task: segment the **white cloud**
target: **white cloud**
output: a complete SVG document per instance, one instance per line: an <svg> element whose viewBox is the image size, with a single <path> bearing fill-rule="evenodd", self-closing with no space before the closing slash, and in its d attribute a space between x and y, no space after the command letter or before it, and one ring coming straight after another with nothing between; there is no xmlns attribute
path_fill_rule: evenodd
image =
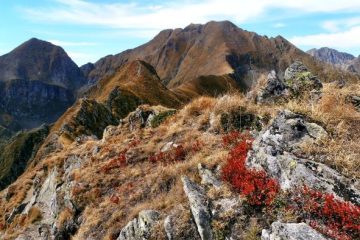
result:
<svg viewBox="0 0 360 240"><path fill-rule="evenodd" d="M341 29L345 29L360 25L360 17L354 17L352 18L348 18L335 20L325 21L322 25L323 28L331 32L337 32L341 30Z"/></svg>
<svg viewBox="0 0 360 240"><path fill-rule="evenodd" d="M302 36L295 36L289 40L294 44L300 46L319 47L323 47L325 46L340 49L346 49L355 48L360 46L360 26L356 26L347 30L331 33L324 33Z"/></svg>
<svg viewBox="0 0 360 240"><path fill-rule="evenodd" d="M73 47L78 46L93 46L97 45L96 43L92 42L71 42L67 41L53 40L47 40L50 42L55 45L57 45L63 47L69 46Z"/></svg>
<svg viewBox="0 0 360 240"><path fill-rule="evenodd" d="M354 0L341 1L335 0L310 0L294 1L272 0L259 0L255 1L241 0L204 0L200 1L190 0L186 0L168 1L159 5L142 5L132 1L125 3L98 3L82 0L55 0L58 4L52 8L28 8L23 10L29 18L42 21L75 24L96 25L114 28L129 29L158 29L181 27L185 26L192 22L195 23L202 23L216 19L228 19L240 23L250 20L255 19L265 12L274 8L279 8L287 10L294 10L304 12L328 12L345 11L360 12L360 0Z"/></svg>

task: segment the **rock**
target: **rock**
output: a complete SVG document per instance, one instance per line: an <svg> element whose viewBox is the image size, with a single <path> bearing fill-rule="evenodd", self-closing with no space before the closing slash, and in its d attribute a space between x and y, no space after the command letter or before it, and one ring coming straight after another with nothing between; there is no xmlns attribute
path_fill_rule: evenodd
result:
<svg viewBox="0 0 360 240"><path fill-rule="evenodd" d="M243 212L242 203L239 197L234 197L232 198L222 198L218 200L213 201L212 204L212 217L215 218L221 217L223 215L230 215L230 214L234 216L241 214Z"/></svg>
<svg viewBox="0 0 360 240"><path fill-rule="evenodd" d="M67 121L63 123L63 124L60 130L60 133L68 136L74 140L78 137L84 135L88 136L95 135L99 139L101 139L105 128L110 125L117 125L118 121L112 114L108 108L103 104L96 101L83 98L78 101L68 112L72 113Z"/></svg>
<svg viewBox="0 0 360 240"><path fill-rule="evenodd" d="M6 222L7 224L11 224L16 215L17 215L23 212L26 207L26 204L23 203L13 209L11 213L10 212L9 216L4 217L6 218Z"/></svg>
<svg viewBox="0 0 360 240"><path fill-rule="evenodd" d="M296 61L287 68L284 75L284 80L287 90L288 88L293 96L298 96L302 94L303 92L308 91L316 90L318 91L322 88L322 84L320 80L308 70L306 66L304 66L302 62L298 61Z"/></svg>
<svg viewBox="0 0 360 240"><path fill-rule="evenodd" d="M311 188L318 189L331 193L345 200L350 201L356 204L360 204L360 195L359 190L354 186L358 185L334 170L323 164L298 156L297 152L300 144L314 144L319 140L327 137L326 131L320 126L315 123L307 122L303 116L287 111L281 111L270 126L262 132L255 140L253 144L253 149L249 154L247 161L248 166L265 170L270 176L276 178L283 190L292 189L303 186L304 183Z"/></svg>
<svg viewBox="0 0 360 240"><path fill-rule="evenodd" d="M353 95L355 96L348 96L346 99L346 101L350 103L354 106L356 110L360 112L360 96L359 96Z"/></svg>
<svg viewBox="0 0 360 240"><path fill-rule="evenodd" d="M155 116L155 111L150 109L143 109L140 107L133 111L135 112L130 113L128 117L130 126L130 129L133 130L137 128L142 128L150 126L149 121L154 114Z"/></svg>
<svg viewBox="0 0 360 240"><path fill-rule="evenodd" d="M285 94L286 87L284 82L280 79L277 76L275 71L273 70L268 74L265 88L260 90L257 97L256 101L262 103L269 102L273 102Z"/></svg>
<svg viewBox="0 0 360 240"><path fill-rule="evenodd" d="M326 238L321 234L306 224L304 223L289 223L273 222L270 230L264 230L262 231L261 240L317 240L326 240L329 238Z"/></svg>
<svg viewBox="0 0 360 240"><path fill-rule="evenodd" d="M166 217L164 221L164 227L166 234L168 240L173 240L174 238L174 226L173 217L174 216L170 215Z"/></svg>
<svg viewBox="0 0 360 240"><path fill-rule="evenodd" d="M152 210L144 210L139 213L138 217L129 222L121 231L119 236L116 240L140 240L149 239L150 235L150 230L154 223L158 220L160 215L159 212Z"/></svg>
<svg viewBox="0 0 360 240"><path fill-rule="evenodd" d="M202 240L211 240L212 238L211 219L211 215L209 209L209 203L205 193L203 189L199 186L190 180L186 177L182 177L183 185L185 193L189 201L190 206L192 214L194 218L199 233Z"/></svg>
<svg viewBox="0 0 360 240"><path fill-rule="evenodd" d="M198 167L199 174L201 178L202 179L201 184L205 185L209 185L217 189L220 189L222 185L221 183L213 173L212 171L206 168L200 163L199 162Z"/></svg>

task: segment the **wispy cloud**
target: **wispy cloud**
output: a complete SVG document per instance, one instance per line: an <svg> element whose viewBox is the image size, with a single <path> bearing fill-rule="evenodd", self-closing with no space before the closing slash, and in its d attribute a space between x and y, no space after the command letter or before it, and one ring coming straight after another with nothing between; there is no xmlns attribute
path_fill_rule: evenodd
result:
<svg viewBox="0 0 360 240"><path fill-rule="evenodd" d="M278 8L283 9L300 11L305 13L310 12L328 12L345 11L360 12L360 1L356 0L339 1L337 0L319 0L315 1L311 0L294 1L272 0L260 0L256 1L240 0L204 0L200 1L188 0L167 1L166 3L155 5L145 5L130 1L126 3L98 3L82 0L53 0L57 3L55 7L39 8L27 8L22 10L29 18L42 21L63 23L93 25L106 26L104 27L127 29L159 29L179 27L185 26L192 22L201 23L215 19L228 19L240 23L254 19L267 11Z"/></svg>
<svg viewBox="0 0 360 240"><path fill-rule="evenodd" d="M360 26L356 26L344 31L335 32L331 33L324 33L302 36L295 36L289 40L296 45L301 46L324 47L324 46L341 49L348 48L355 48L360 46Z"/></svg>
<svg viewBox="0 0 360 240"><path fill-rule="evenodd" d="M281 28L286 27L286 24L282 23L276 23L272 26L275 28Z"/></svg>

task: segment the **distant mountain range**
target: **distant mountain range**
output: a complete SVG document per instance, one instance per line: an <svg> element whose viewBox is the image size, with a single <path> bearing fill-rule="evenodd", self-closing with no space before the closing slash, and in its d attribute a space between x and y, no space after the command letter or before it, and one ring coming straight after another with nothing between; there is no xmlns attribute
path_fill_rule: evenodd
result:
<svg viewBox="0 0 360 240"><path fill-rule="evenodd" d="M308 53L312 56L321 61L328 63L345 70L355 73L360 73L360 56L356 58L356 57L348 53L342 52L340 52L334 49L326 47L321 48L317 49L312 49L306 52Z"/></svg>

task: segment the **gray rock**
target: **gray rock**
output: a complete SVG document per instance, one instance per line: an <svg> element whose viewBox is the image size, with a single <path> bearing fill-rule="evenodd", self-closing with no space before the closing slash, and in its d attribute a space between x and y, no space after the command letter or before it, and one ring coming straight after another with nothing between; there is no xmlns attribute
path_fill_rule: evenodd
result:
<svg viewBox="0 0 360 240"><path fill-rule="evenodd" d="M182 177L183 185L185 194L188 198L192 214L194 218L199 233L202 240L212 240L211 217L209 207L209 203L205 193L203 189L199 186L190 180L186 177Z"/></svg>
<svg viewBox="0 0 360 240"><path fill-rule="evenodd" d="M356 110L360 112L360 96L359 96L353 95L355 96L348 96L346 99L346 101L350 103L354 106Z"/></svg>
<svg viewBox="0 0 360 240"><path fill-rule="evenodd" d="M280 79L277 76L275 71L273 70L268 74L267 79L266 85L264 89L261 89L257 97L257 102L263 103L266 102L272 102L279 98L279 97L284 95L286 91L286 87L284 82Z"/></svg>
<svg viewBox="0 0 360 240"><path fill-rule="evenodd" d="M206 168L200 163L199 162L198 167L199 174L201 178L202 179L201 184L205 185L209 185L217 189L220 189L222 185L220 180L218 180L218 179L212 171Z"/></svg>
<svg viewBox="0 0 360 240"><path fill-rule="evenodd" d="M264 230L262 231L261 240L326 240L329 238L326 238L321 234L306 224L304 223L289 223L273 222L270 230Z"/></svg>
<svg viewBox="0 0 360 240"><path fill-rule="evenodd" d="M151 228L154 224L159 218L160 215L159 212L152 210L144 210L139 213L138 217L129 222L121 231L119 236L116 240L142 240L149 239L150 235L150 232Z"/></svg>
<svg viewBox="0 0 360 240"><path fill-rule="evenodd" d="M164 227L166 234L168 240L173 240L174 238L174 222L173 217L174 216L170 215L166 217L164 221Z"/></svg>
<svg viewBox="0 0 360 240"><path fill-rule="evenodd" d="M312 188L319 189L335 195L345 200L358 204L360 203L360 191L355 187L357 184L346 178L334 170L325 165L299 156L296 153L300 144L313 144L327 136L326 132L320 125L306 121L303 116L287 111L281 111L270 126L261 133L255 140L253 144L253 150L248 153L247 166L266 170L269 175L275 178L279 181L280 187L284 190L301 187L305 184Z"/></svg>
<svg viewBox="0 0 360 240"><path fill-rule="evenodd" d="M130 126L130 129L133 130L137 128L142 128L150 126L149 119L150 119L156 114L155 111L151 110L144 110L140 107L138 107L134 112L130 113L128 117Z"/></svg>
<svg viewBox="0 0 360 240"><path fill-rule="evenodd" d="M305 91L319 90L322 89L322 84L318 77L312 74L302 62L298 61L296 61L287 68L284 75L284 81L287 89L289 89L293 96L298 96Z"/></svg>

